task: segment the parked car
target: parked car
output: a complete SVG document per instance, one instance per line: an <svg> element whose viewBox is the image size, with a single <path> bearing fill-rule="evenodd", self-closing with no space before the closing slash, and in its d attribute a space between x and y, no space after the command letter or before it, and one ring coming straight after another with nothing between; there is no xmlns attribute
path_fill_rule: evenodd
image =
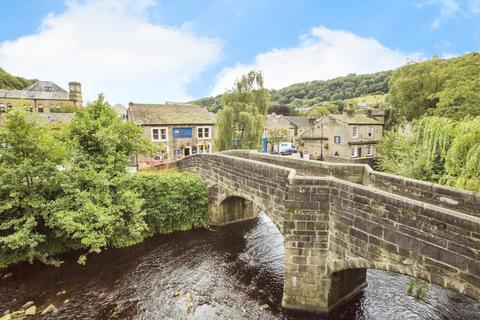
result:
<svg viewBox="0 0 480 320"><path fill-rule="evenodd" d="M291 142L281 142L279 145L279 153L283 155L290 155L294 152L296 151L294 147Z"/></svg>

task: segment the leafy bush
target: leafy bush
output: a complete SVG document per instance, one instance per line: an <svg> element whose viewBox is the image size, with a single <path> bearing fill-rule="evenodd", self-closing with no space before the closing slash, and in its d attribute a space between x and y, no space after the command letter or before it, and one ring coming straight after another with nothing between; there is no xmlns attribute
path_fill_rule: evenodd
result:
<svg viewBox="0 0 480 320"><path fill-rule="evenodd" d="M135 176L134 183L137 190L139 190L141 197L144 201L142 208L145 212L145 220L149 228L150 234L161 233L169 233L174 231L183 230L207 226L208 191L205 184L194 173L184 172L169 172L161 174L151 174L147 175L139 174Z"/></svg>

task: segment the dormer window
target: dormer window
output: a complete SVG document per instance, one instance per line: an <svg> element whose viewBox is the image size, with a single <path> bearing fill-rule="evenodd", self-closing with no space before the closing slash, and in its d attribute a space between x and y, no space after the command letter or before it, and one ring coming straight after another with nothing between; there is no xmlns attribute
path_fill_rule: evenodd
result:
<svg viewBox="0 0 480 320"><path fill-rule="evenodd" d="M46 86L45 89L46 92L51 92L52 91L52 87L50 86Z"/></svg>

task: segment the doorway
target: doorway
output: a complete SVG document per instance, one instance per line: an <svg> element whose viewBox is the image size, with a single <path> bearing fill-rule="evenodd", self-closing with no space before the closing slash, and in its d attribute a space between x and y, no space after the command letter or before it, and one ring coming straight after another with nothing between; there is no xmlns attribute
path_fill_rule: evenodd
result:
<svg viewBox="0 0 480 320"><path fill-rule="evenodd" d="M191 148L192 147L188 146L184 148L184 156L188 156L191 155Z"/></svg>
<svg viewBox="0 0 480 320"><path fill-rule="evenodd" d="M360 147L358 147L358 156L359 158L362 157L362 148Z"/></svg>

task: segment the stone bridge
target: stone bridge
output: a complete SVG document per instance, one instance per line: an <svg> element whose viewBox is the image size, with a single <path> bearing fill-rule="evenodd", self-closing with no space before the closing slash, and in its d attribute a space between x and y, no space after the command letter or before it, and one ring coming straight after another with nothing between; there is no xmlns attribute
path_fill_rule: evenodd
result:
<svg viewBox="0 0 480 320"><path fill-rule="evenodd" d="M374 171L366 165L328 163L268 155L247 151L232 151L224 153L191 155L176 163L180 169L196 172L209 185L209 219L212 224L222 224L254 217L261 209L270 217L284 236L285 252L285 278L282 305L287 308L311 311L327 311L353 296L366 285L366 269L378 269L391 271L425 280L462 293L480 301L480 194L423 182Z"/></svg>

